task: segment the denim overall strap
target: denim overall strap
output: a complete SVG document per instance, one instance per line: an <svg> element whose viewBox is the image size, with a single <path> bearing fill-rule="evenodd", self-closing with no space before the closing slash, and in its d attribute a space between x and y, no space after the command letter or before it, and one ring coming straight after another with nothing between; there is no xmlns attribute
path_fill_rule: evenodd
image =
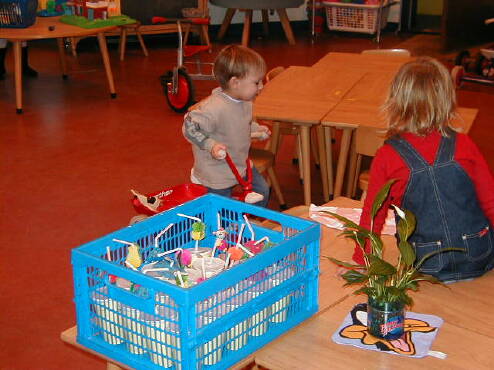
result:
<svg viewBox="0 0 494 370"><path fill-rule="evenodd" d="M473 183L466 172L454 159L456 144L456 133L450 131L448 137L442 137L433 165L429 165L425 159L405 140L399 137L395 137L387 141L399 154L410 169L410 177L403 198L402 207L414 213L417 219L416 229L409 241L414 247L418 260L429 253L453 247L466 249L465 253L452 251L439 253L428 259L421 267L422 272L433 275L443 280L458 280L481 275L494 265L494 235L484 214L479 205Z"/></svg>

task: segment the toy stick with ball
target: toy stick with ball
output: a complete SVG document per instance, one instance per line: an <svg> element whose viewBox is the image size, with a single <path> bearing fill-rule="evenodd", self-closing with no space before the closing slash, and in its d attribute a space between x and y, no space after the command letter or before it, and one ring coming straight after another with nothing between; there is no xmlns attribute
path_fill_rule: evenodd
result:
<svg viewBox="0 0 494 370"><path fill-rule="evenodd" d="M195 240L195 251L198 252L198 244L199 240L201 240L205 238L205 225L200 218L183 214L177 212L177 216L188 218L196 221L191 226L192 229L191 234L192 239Z"/></svg>
<svg viewBox="0 0 494 370"><path fill-rule="evenodd" d="M205 229L206 225L202 222L197 222L193 223L191 227L192 227L191 236L194 241L195 239L195 251L198 252L198 246L199 240L201 240L205 238Z"/></svg>

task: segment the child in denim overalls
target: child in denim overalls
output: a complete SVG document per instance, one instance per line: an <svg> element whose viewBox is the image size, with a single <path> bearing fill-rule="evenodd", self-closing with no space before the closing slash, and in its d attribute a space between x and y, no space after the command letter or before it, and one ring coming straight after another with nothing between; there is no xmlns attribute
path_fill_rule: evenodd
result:
<svg viewBox="0 0 494 370"><path fill-rule="evenodd" d="M416 229L409 240L415 249L418 261L424 255L443 248L454 247L464 248L466 252L450 251L436 254L422 265L421 271L435 276L444 281L454 281L480 276L494 267L494 179L485 160L477 147L467 135L455 132L449 125L455 114L456 102L455 93L449 73L444 66L434 59L423 57L403 65L393 80L385 107L388 120L387 141L377 152L371 167L369 187L360 224L365 227L370 227L370 208L378 191L389 179L398 179L391 188L390 195L374 221L374 232L381 232L388 207L394 204L415 213L417 220ZM362 250L356 247L353 259L359 263L363 262Z"/></svg>

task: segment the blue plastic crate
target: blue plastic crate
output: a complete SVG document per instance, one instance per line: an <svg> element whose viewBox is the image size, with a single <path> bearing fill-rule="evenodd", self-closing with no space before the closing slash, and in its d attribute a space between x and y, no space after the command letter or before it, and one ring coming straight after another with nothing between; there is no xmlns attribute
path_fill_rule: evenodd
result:
<svg viewBox="0 0 494 370"><path fill-rule="evenodd" d="M0 0L0 28L26 28L34 24L36 19L36 13L38 4L38 0Z"/></svg>
<svg viewBox="0 0 494 370"><path fill-rule="evenodd" d="M167 368L184 370L191 369L226 369L317 312L318 304L319 248L320 226L313 222L218 196L208 194L175 208L76 248L72 252L78 332L77 341L83 345L137 369ZM113 238L139 243L144 260L156 251L154 238L170 223L174 224L161 239L157 248L160 252L178 248L193 248L195 242L191 236L192 220L178 216L177 213L198 217L206 224L205 238L201 242L201 246L212 246L216 237L211 233L217 229L217 219L219 213L222 227L229 230L228 243L235 244L245 215L264 218L279 226L273 229L251 224L257 240L266 236L277 245L209 279L189 288L183 288L124 267L128 247L112 240ZM124 290L111 283L110 276L118 276L138 285L138 289ZM243 234L242 241L250 240L250 232L247 228Z"/></svg>

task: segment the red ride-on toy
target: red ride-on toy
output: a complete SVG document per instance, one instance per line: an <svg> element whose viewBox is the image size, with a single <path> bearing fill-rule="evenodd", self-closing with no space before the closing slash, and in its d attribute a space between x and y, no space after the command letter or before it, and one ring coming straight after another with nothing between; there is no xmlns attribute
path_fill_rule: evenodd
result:
<svg viewBox="0 0 494 370"><path fill-rule="evenodd" d="M195 99L194 88L192 80L213 80L214 76L212 70L213 62L204 62L200 59L202 53L211 51L211 45L187 45L189 30L192 25L201 25L209 24L209 18L203 18L169 19L161 17L153 17L152 21L154 24L176 22L178 30L178 35L177 64L173 69L164 73L160 78L163 89L167 102L171 109L178 113L186 112L189 107L195 103ZM190 73L184 64L194 64L195 73ZM186 29L184 37L182 33L182 24ZM204 73L205 68L209 69L208 73ZM194 57L194 61L185 60Z"/></svg>
<svg viewBox="0 0 494 370"><path fill-rule="evenodd" d="M479 83L489 85L494 85L494 45L490 47L480 49L479 53L473 57L471 55L467 50L462 51L455 57L455 65L451 72L452 77L455 87L459 88L464 81ZM486 25L494 23L494 17L485 21Z"/></svg>
<svg viewBox="0 0 494 370"><path fill-rule="evenodd" d="M130 225L143 220L148 217L177 206L186 202L194 199L207 193L207 189L203 186L197 184L187 183L167 188L160 191L145 195L141 194L134 190L130 190L134 196L131 201L135 209L139 214L130 220Z"/></svg>

